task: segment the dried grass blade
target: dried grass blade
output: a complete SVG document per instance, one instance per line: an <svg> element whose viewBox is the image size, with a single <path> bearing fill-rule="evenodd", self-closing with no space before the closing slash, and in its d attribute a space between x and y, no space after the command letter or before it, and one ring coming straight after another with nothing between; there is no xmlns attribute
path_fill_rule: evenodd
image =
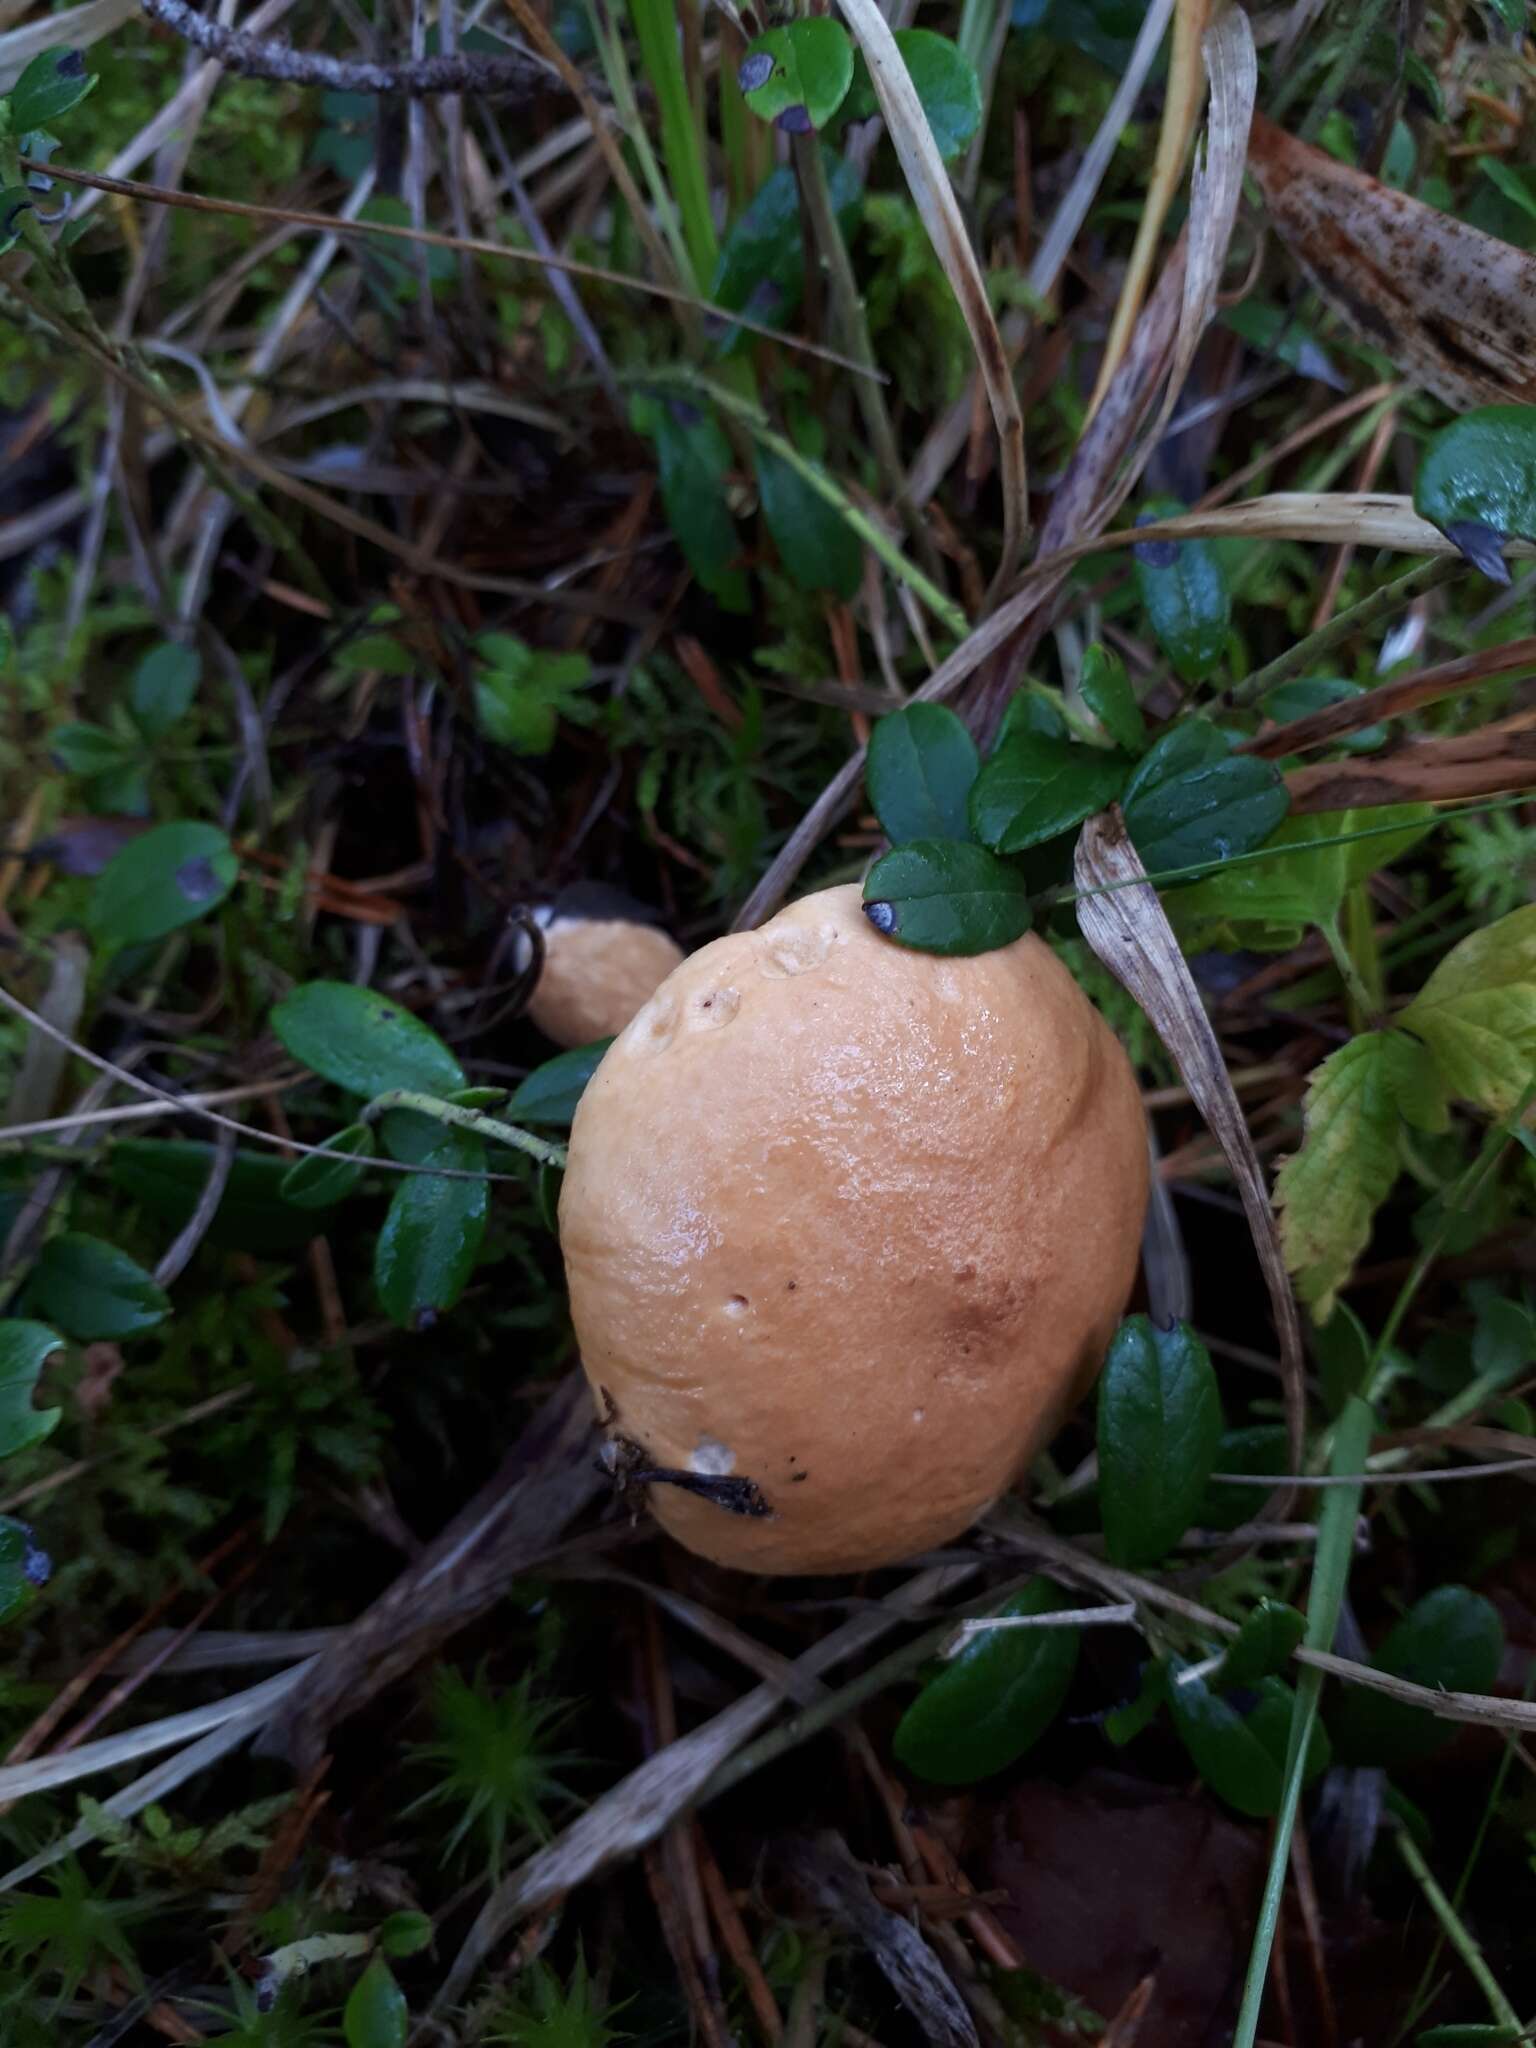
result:
<svg viewBox="0 0 1536 2048"><path fill-rule="evenodd" d="M1536 711L1526 711L1468 734L1408 740L1384 759L1315 764L1292 771L1286 778L1294 813L1316 813L1387 804L1464 801L1536 787Z"/></svg>
<svg viewBox="0 0 1536 2048"><path fill-rule="evenodd" d="M600 1797L576 1821L498 1885L487 1900L437 1995L437 2009L457 2003L489 1950L518 1919L591 1877L597 1870L652 1843L696 1798L708 1780L784 1703L788 1686L764 1683L724 1711L656 1753ZM974 1567L950 1565L921 1572L875 1608L857 1613L797 1659L795 1670L802 1678L815 1677L862 1649L971 1575Z"/></svg>
<svg viewBox="0 0 1536 2048"><path fill-rule="evenodd" d="M1301 268L1355 332L1448 404L1463 409L1488 403L1536 400L1536 258L1353 169L1259 116L1253 121L1249 160L1274 225Z"/></svg>
<svg viewBox="0 0 1536 2048"><path fill-rule="evenodd" d="M1004 550L992 588L994 595L1010 582L1026 541L1028 510L1023 421L1007 356L951 182L920 101L890 28L876 0L840 0L841 9L863 54L896 152L916 205L966 321L986 389L999 442L1005 519Z"/></svg>
<svg viewBox="0 0 1536 2048"><path fill-rule="evenodd" d="M47 16L0 35L0 90L9 90L31 59L47 50L63 46L83 48L114 32L137 11L137 0L86 0L86 4Z"/></svg>
<svg viewBox="0 0 1536 2048"><path fill-rule="evenodd" d="M1280 1344L1283 1389L1292 1469L1301 1469L1305 1417L1304 1368L1299 1321L1280 1246L1278 1230L1259 1160L1203 1003L1169 920L1115 809L1087 821L1075 854L1078 923L1094 953L1143 1008L1170 1054L1190 1094L1220 1144L1238 1189L1270 1298ZM1277 1518L1289 1510L1291 1497L1283 1488L1269 1501L1268 1516Z"/></svg>
<svg viewBox="0 0 1536 2048"><path fill-rule="evenodd" d="M1129 345L1144 300L1157 244L1180 180L1205 91L1205 70L1201 60L1201 44L1209 18L1211 0L1178 0L1167 84L1155 160L1135 238L1089 408L1090 418L1100 405Z"/></svg>

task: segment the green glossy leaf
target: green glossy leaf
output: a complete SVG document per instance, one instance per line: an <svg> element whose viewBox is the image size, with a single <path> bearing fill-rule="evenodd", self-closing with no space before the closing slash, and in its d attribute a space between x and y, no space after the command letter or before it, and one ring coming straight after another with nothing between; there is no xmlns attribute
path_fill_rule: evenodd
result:
<svg viewBox="0 0 1536 2048"><path fill-rule="evenodd" d="M1106 1713L1101 1724L1105 1738L1117 1748L1126 1746L1150 1725L1167 1698L1168 1670L1166 1663L1159 1658L1150 1658L1143 1664L1137 1692L1133 1697Z"/></svg>
<svg viewBox="0 0 1536 2048"><path fill-rule="evenodd" d="M1259 1600L1224 1653L1217 1677L1220 1688L1249 1684L1281 1672L1306 1633L1305 1617L1290 1605L1267 1597Z"/></svg>
<svg viewBox="0 0 1536 2048"><path fill-rule="evenodd" d="M50 1355L62 1347L64 1340L52 1329L40 1323L18 1319L0 1320L0 1458L12 1455L43 1440L55 1429L63 1411L57 1407L40 1410L33 1406L33 1397L43 1366Z"/></svg>
<svg viewBox="0 0 1536 2048"><path fill-rule="evenodd" d="M1221 862L1261 846L1285 817L1289 798L1276 764L1253 757L1232 754L1230 738L1203 718L1187 716L1162 735L1132 771L1120 800L1127 830L1147 871L1154 876L1207 862Z"/></svg>
<svg viewBox="0 0 1536 2048"><path fill-rule="evenodd" d="M1013 942L1028 930L1033 919L1026 884L1019 873L980 847L961 842L917 841L895 849L873 865L866 879L863 898L865 913L878 931L916 950L945 955L975 955Z"/></svg>
<svg viewBox="0 0 1536 2048"><path fill-rule="evenodd" d="M97 76L89 71L83 51L59 47L42 52L27 64L9 94L12 134L47 126L83 100L97 86Z"/></svg>
<svg viewBox="0 0 1536 2048"><path fill-rule="evenodd" d="M329 1157L333 1153L372 1155L375 1147L372 1126L355 1122L324 1140L320 1152L305 1155L285 1170L280 1186L283 1199L301 1209L312 1210L334 1205L351 1193L366 1169L354 1160Z"/></svg>
<svg viewBox="0 0 1536 2048"><path fill-rule="evenodd" d="M386 1956L403 1958L419 1952L431 1944L435 1931L431 1918L425 1913L403 1909L390 1915L378 1931L378 1949Z"/></svg>
<svg viewBox="0 0 1536 2048"><path fill-rule="evenodd" d="M282 1189L292 1164L279 1153L237 1149L217 1208L207 1228L206 1241L214 1247L270 1256L307 1244L319 1228L312 1212L289 1202ZM107 1164L108 1178L158 1219L177 1229L195 1212L216 1157L214 1146L202 1140L116 1140Z"/></svg>
<svg viewBox="0 0 1536 2048"><path fill-rule="evenodd" d="M606 1038L564 1051L541 1064L525 1077L506 1104L506 1120L516 1123L536 1123L562 1127L570 1125L581 1096L613 1039Z"/></svg>
<svg viewBox="0 0 1536 2048"><path fill-rule="evenodd" d="M863 569L863 543L831 502L816 491L796 468L771 449L760 446L755 450L755 467L762 513L786 571L799 588L809 591L829 591L846 601L858 589Z"/></svg>
<svg viewBox="0 0 1536 2048"><path fill-rule="evenodd" d="M33 1603L38 1588L47 1583L52 1571L52 1562L48 1554L37 1546L31 1526L14 1518L0 1516L0 1625L14 1620Z"/></svg>
<svg viewBox="0 0 1536 2048"><path fill-rule="evenodd" d="M1116 745L1134 755L1140 753L1146 742L1145 720L1123 663L1117 655L1095 642L1085 653L1078 685L1084 703Z"/></svg>
<svg viewBox="0 0 1536 2048"><path fill-rule="evenodd" d="M1168 1692L1175 1729L1205 1783L1235 1810L1254 1819L1275 1815L1281 1802L1294 1694L1279 1678L1262 1679L1256 1687L1227 1694L1216 1693L1186 1669L1176 1670ZM1326 1768L1330 1753L1326 1734L1317 1726L1309 1743L1303 1782L1310 1782Z"/></svg>
<svg viewBox="0 0 1536 2048"><path fill-rule="evenodd" d="M1303 718L1315 712L1366 694L1364 686L1342 677L1319 675L1295 678L1277 686L1263 698L1261 707L1266 717L1281 725ZM1388 727L1376 722L1340 738L1337 743L1345 752L1363 754L1378 750L1388 738Z"/></svg>
<svg viewBox="0 0 1536 2048"><path fill-rule="evenodd" d="M409 2029L409 2013L406 2000L382 1955L376 1954L370 1961L348 1997L343 2015L343 2031L347 2048L405 2048Z"/></svg>
<svg viewBox="0 0 1536 2048"><path fill-rule="evenodd" d="M1496 581L1508 584L1510 577L1501 553L1508 538L1536 539L1536 405L1493 405L1465 413L1432 436L1419 467L1414 490L1414 510L1444 532L1479 569Z"/></svg>
<svg viewBox="0 0 1536 2048"><path fill-rule="evenodd" d="M1202 539L1175 541L1163 540L1137 544L1133 549L1135 573L1141 601L1161 647L1181 679L1195 684L1213 675L1226 650L1232 604L1226 573L1214 544ZM1180 513L1187 508L1172 499L1147 508L1138 519L1138 525Z"/></svg>
<svg viewBox="0 0 1536 2048"><path fill-rule="evenodd" d="M662 500L673 532L697 581L728 611L744 612L748 605L747 579L740 563L743 547L725 495L726 478L734 463L729 443L714 416L683 400L640 397L631 406L634 426L653 440L656 447Z"/></svg>
<svg viewBox="0 0 1536 2048"><path fill-rule="evenodd" d="M800 305L804 282L804 252L798 187L793 170L780 165L771 171L754 197L730 227L722 243L710 295L717 308L742 313L758 323L777 328L785 324ZM845 157L821 144L821 150L834 212L844 236L850 233L857 217L861 186L858 173ZM749 330L731 325L716 344L719 354L730 354L752 340Z"/></svg>
<svg viewBox="0 0 1536 2048"><path fill-rule="evenodd" d="M1172 1548L1193 1521L1204 1496L1222 1434L1221 1406L1215 1374L1205 1347L1183 1322L1164 1330L1141 1314L1123 1322L1110 1346L1099 1387L1098 1430L1101 1505L1107 1547L1113 1561L1128 1568L1154 1563Z"/></svg>
<svg viewBox="0 0 1536 2048"><path fill-rule="evenodd" d="M943 160L949 161L961 154L974 138L980 126L982 111L981 87L974 67L953 40L925 29L897 29L894 38ZM856 60L853 82L843 107L846 117L855 121L871 118L880 109L867 65L861 54Z"/></svg>
<svg viewBox="0 0 1536 2048"><path fill-rule="evenodd" d="M122 735L96 724L83 722L63 725L53 729L48 738L49 752L62 769L71 774L86 776L117 773L136 764L137 753L132 743Z"/></svg>
<svg viewBox="0 0 1536 2048"><path fill-rule="evenodd" d="M161 738L185 716L195 696L201 676L201 661L194 647L167 642L149 652L137 666L130 687L129 704L135 722L146 737L152 740Z"/></svg>
<svg viewBox="0 0 1536 2048"><path fill-rule="evenodd" d="M415 1172L400 1178L375 1247L374 1279L387 1314L403 1329L425 1329L456 1303L472 1273L483 1240L488 1210L488 1185L483 1179L453 1179ZM472 1135L436 1125L417 1148L401 1144L401 1131L407 1120L397 1115L387 1120L386 1142L398 1158L409 1150L418 1164L483 1173L486 1160L482 1141ZM429 1120L410 1118L411 1124L424 1124Z"/></svg>
<svg viewBox="0 0 1536 2048"><path fill-rule="evenodd" d="M1287 1435L1283 1424L1254 1424L1223 1432L1218 1443L1214 1467L1216 1473L1252 1474L1265 1477L1281 1475L1287 1468ZM1232 1530L1251 1520L1266 1497L1263 1489L1227 1482L1212 1477L1193 1520L1195 1526L1214 1531Z"/></svg>
<svg viewBox="0 0 1536 2048"><path fill-rule="evenodd" d="M86 1233L70 1232L48 1239L29 1279L26 1292L27 1304L74 1339L84 1342L125 1338L156 1326L171 1311L168 1296L134 1259L117 1247Z"/></svg>
<svg viewBox="0 0 1536 2048"><path fill-rule="evenodd" d="M1431 1689L1491 1693L1503 1658L1504 1634L1498 1611L1487 1599L1463 1586L1447 1584L1422 1597L1393 1628L1370 1660L1374 1668ZM1329 1722L1341 1761L1390 1768L1423 1760L1454 1737L1457 1725L1363 1687L1346 1687Z"/></svg>
<svg viewBox="0 0 1536 2048"><path fill-rule="evenodd" d="M827 17L802 19L771 30L751 43L741 61L737 76L748 107L762 119L774 121L785 133L804 133L823 127L840 106L852 81L854 56L853 43L843 26Z"/></svg>
<svg viewBox="0 0 1536 2048"><path fill-rule="evenodd" d="M1041 733L1017 731L1010 737L1001 737L979 773L970 796L969 813L972 830L983 843L1002 853L1018 852L1058 836L1114 801L1122 789L1130 765L1124 755Z"/></svg>
<svg viewBox="0 0 1536 2048"><path fill-rule="evenodd" d="M976 746L965 724L947 707L922 703L910 705L877 720L871 735L865 771L867 792L883 831L895 847L916 840L967 840L970 835L966 803L980 766Z"/></svg>
<svg viewBox="0 0 1536 2048"><path fill-rule="evenodd" d="M1018 1761L1054 1721L1070 1685L1078 1656L1079 1632L1076 1627L1032 1626L990 1630L972 1635L959 1652L932 1677L901 1719L892 1742L896 1757L909 1770L938 1784L967 1784L991 1775ZM1001 1616L1041 1616L1075 1604L1052 1581L1037 1577L999 1609Z"/></svg>
<svg viewBox="0 0 1536 2048"><path fill-rule="evenodd" d="M238 864L227 835L212 824L178 822L157 826L126 844L96 879L86 915L93 934L103 946L112 948L152 942L206 915L226 898L237 880Z"/></svg>
<svg viewBox="0 0 1536 2048"><path fill-rule="evenodd" d="M271 1011L270 1026L286 1050L304 1065L346 1091L367 1098L398 1088L445 1096L465 1086L464 1070L437 1034L399 1004L370 990L332 980L299 985Z"/></svg>

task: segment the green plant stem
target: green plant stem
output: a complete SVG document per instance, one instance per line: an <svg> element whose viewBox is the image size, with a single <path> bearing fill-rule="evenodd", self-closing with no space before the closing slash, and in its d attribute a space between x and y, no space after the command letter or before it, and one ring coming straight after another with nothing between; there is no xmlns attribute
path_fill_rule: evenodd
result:
<svg viewBox="0 0 1536 2048"><path fill-rule="evenodd" d="M1450 1943L1482 1991L1496 2023L1509 2029L1514 2038L1523 2034L1522 2022L1492 1973L1474 1936L1436 1881L1407 1828L1397 1828L1395 1842L1400 1857L1418 1883Z"/></svg>
<svg viewBox="0 0 1536 2048"><path fill-rule="evenodd" d="M587 0L587 13L606 83L613 99L623 138L633 150L656 210L657 224L680 280L687 287L698 291L686 239L682 232L677 205L662 176L644 124L621 35L606 5L596 0Z"/></svg>
<svg viewBox="0 0 1536 2048"><path fill-rule="evenodd" d="M1304 1665L1298 1676L1290 1729L1282 1803L1275 1822L1269 1866L1232 2048L1254 2048L1289 1864L1291 1842L1303 1787L1305 1760L1316 1723L1323 1673L1318 1668ZM1313 1651L1331 1651L1349 1570L1355 1526L1363 1487L1359 1479L1327 1489L1318 1516L1318 1537L1303 1646ZM1356 1395L1347 1404L1336 1425L1330 1464L1332 1474L1340 1477L1363 1472L1374 1420L1370 1407Z"/></svg>
<svg viewBox="0 0 1536 2048"><path fill-rule="evenodd" d="M1288 652L1231 687L1223 700L1230 709L1254 705L1279 684L1306 671L1357 633L1367 629L1419 597L1453 580L1466 567L1460 556L1438 556L1385 585L1291 648Z"/></svg>
<svg viewBox="0 0 1536 2048"><path fill-rule="evenodd" d="M662 152L679 213L696 289L708 289L719 251L710 208L709 185L699 130L679 45L678 12L673 0L628 0L643 65L656 98L660 121Z"/></svg>
<svg viewBox="0 0 1536 2048"><path fill-rule="evenodd" d="M361 1120L369 1125L392 1110L412 1110L451 1127L468 1131L494 1142L522 1151L545 1165L564 1167L568 1158L565 1148L481 1113L417 1091L401 1089L385 1092L368 1103L361 1113Z"/></svg>
<svg viewBox="0 0 1536 2048"><path fill-rule="evenodd" d="M935 544L909 493L852 264L837 221L822 155L821 139L815 132L793 137L793 159L802 200L810 220L813 240L826 266L843 349L871 373L855 380L854 388L878 470L927 572L938 582L941 570Z"/></svg>
<svg viewBox="0 0 1536 2048"><path fill-rule="evenodd" d="M1380 1009L1360 972L1337 915L1319 921L1319 929L1324 937L1346 991L1351 1029L1356 1032L1371 1029Z"/></svg>

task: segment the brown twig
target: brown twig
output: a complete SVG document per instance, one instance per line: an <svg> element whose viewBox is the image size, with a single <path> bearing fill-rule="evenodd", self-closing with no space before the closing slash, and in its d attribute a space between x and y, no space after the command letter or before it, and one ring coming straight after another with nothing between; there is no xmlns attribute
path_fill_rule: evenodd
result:
<svg viewBox="0 0 1536 2048"><path fill-rule="evenodd" d="M561 81L554 69L528 51L501 56L468 53L424 57L392 64L338 58L322 52L297 50L282 42L231 29L200 13L185 0L140 0L146 16L238 75L276 82L321 87L337 92L418 97L452 94L529 98L541 90L560 89Z"/></svg>

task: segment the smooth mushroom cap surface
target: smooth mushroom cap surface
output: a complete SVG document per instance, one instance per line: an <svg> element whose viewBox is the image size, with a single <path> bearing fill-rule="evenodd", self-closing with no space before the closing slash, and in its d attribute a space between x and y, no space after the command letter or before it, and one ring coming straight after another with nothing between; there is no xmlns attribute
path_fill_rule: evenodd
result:
<svg viewBox="0 0 1536 2048"><path fill-rule="evenodd" d="M1052 951L1033 935L994 953L946 961L905 949L872 930L850 885L801 899L757 931L716 940L682 963L606 1053L574 1119L559 1219L576 1332L600 1414L656 1468L755 1481L771 1514L745 1517L670 1484L650 1484L648 1500L661 1525L688 1547L720 1562L766 1573L830 1573L877 1567L953 1539L1005 1490L1091 1383L1134 1281L1149 1179L1145 1127L1135 1076L1119 1043Z"/></svg>
<svg viewBox="0 0 1536 2048"><path fill-rule="evenodd" d="M544 962L526 1013L538 1029L560 1046L572 1047L619 1034L685 957L671 936L651 925L619 919L555 918L544 928Z"/></svg>

